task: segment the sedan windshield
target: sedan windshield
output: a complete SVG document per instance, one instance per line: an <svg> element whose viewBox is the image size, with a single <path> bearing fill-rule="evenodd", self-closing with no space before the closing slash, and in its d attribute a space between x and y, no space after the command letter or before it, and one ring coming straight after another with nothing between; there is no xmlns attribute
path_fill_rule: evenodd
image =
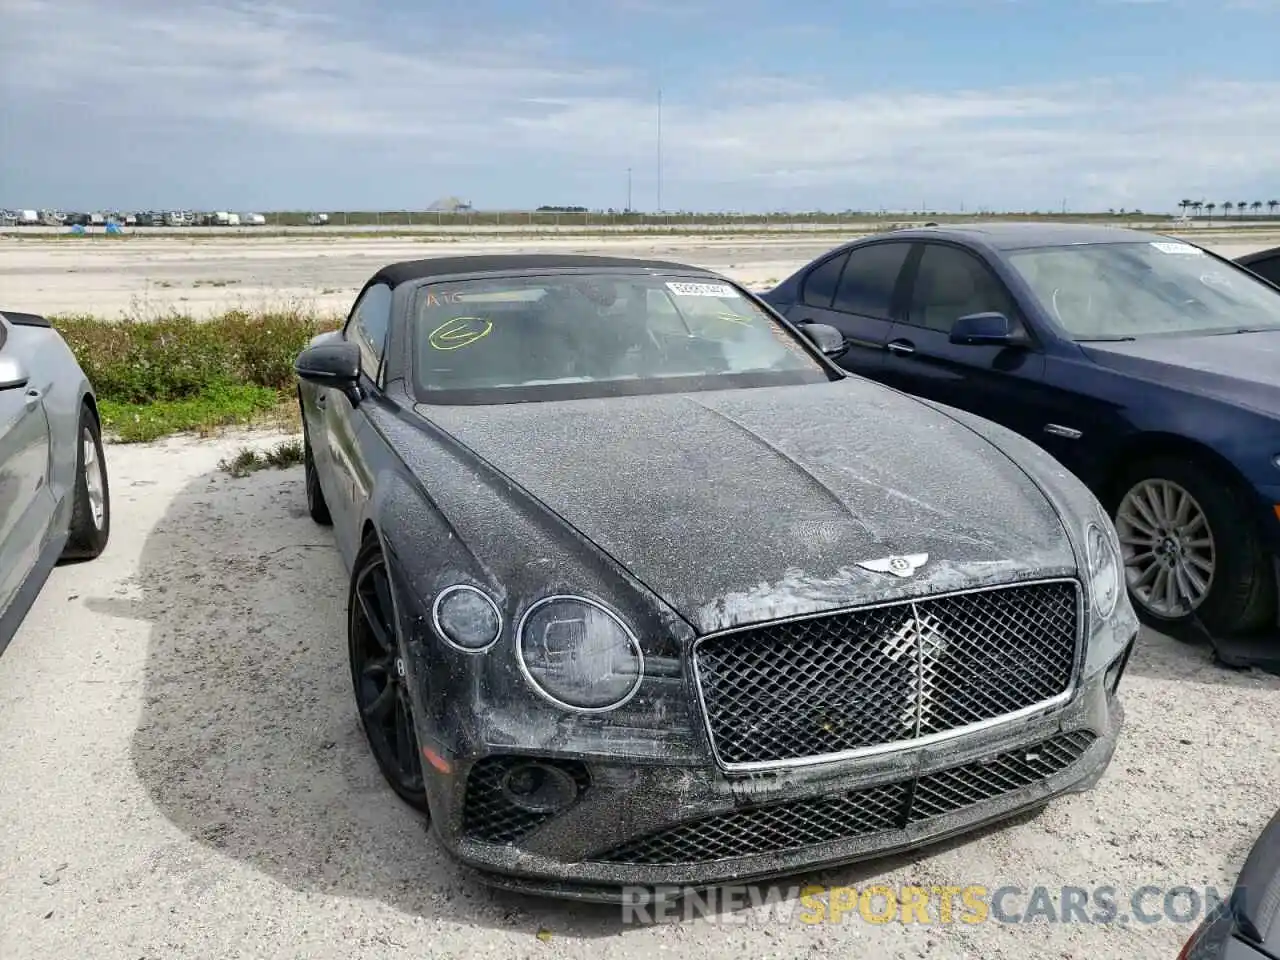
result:
<svg viewBox="0 0 1280 960"><path fill-rule="evenodd" d="M1046 309L1072 339L1080 341L1136 338L1164 335L1209 334L1259 330L1280 330L1280 291L1188 244L1160 239L1149 242L1086 244L1015 251L1008 257Z"/></svg>
<svg viewBox="0 0 1280 960"><path fill-rule="evenodd" d="M417 291L413 317L414 377L419 398L432 403L489 403L820 382L833 377L790 331L733 286L717 280L634 274L570 274L479 279L427 285Z"/></svg>

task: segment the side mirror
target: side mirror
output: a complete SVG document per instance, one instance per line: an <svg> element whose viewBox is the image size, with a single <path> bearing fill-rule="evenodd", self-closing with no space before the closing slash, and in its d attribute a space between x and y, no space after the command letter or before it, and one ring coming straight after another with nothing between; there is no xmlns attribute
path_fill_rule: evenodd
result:
<svg viewBox="0 0 1280 960"><path fill-rule="evenodd" d="M361 356L358 346L347 341L338 341L309 347L301 352L295 362L295 371L300 378L320 386L339 389L355 407L363 398L359 386L361 371Z"/></svg>
<svg viewBox="0 0 1280 960"><path fill-rule="evenodd" d="M986 312L962 316L954 322L949 338L951 343L962 345L984 345L1015 346L1026 345L1028 340L1024 332L1003 314L994 312Z"/></svg>
<svg viewBox="0 0 1280 960"><path fill-rule="evenodd" d="M24 364L15 357L8 357L0 356L0 390L21 389L29 383L29 374Z"/></svg>
<svg viewBox="0 0 1280 960"><path fill-rule="evenodd" d="M834 359L844 354L848 349L848 344L843 334L836 328L828 324L814 323L803 323L797 326L801 333L813 342L824 355Z"/></svg>

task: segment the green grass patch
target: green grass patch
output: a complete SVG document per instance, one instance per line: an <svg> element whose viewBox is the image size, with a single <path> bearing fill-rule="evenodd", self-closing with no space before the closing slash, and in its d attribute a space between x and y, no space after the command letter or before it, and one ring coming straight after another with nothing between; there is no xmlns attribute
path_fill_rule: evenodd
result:
<svg viewBox="0 0 1280 960"><path fill-rule="evenodd" d="M219 468L236 478L241 478L257 471L269 468L283 469L295 465L303 463L304 457L302 443L296 440L286 440L264 451L246 447L241 449L234 457L223 459L219 464Z"/></svg>
<svg viewBox="0 0 1280 960"><path fill-rule="evenodd" d="M148 403L121 402L105 399L99 401L104 429L107 435L124 442L144 442L183 432L207 433L219 427L277 419L273 416L284 401L280 391L254 385L223 385L183 399L158 400Z"/></svg>
<svg viewBox="0 0 1280 960"><path fill-rule="evenodd" d="M295 403L294 359L313 336L336 328L342 322L335 316L289 309L257 312L234 310L208 320L176 313L152 318L133 317L120 321L81 315L50 318L71 347L97 392L107 434L125 442L145 441L184 431L206 432L222 426L289 418L289 406Z"/></svg>

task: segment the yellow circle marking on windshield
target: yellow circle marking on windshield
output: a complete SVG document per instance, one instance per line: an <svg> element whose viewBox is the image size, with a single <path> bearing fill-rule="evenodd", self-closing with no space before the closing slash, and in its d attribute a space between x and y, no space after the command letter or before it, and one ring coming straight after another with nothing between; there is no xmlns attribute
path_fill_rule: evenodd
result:
<svg viewBox="0 0 1280 960"><path fill-rule="evenodd" d="M493 323L486 319L474 317L457 317L446 321L432 331L428 338L431 346L437 350L453 350L468 346L487 335L493 329Z"/></svg>

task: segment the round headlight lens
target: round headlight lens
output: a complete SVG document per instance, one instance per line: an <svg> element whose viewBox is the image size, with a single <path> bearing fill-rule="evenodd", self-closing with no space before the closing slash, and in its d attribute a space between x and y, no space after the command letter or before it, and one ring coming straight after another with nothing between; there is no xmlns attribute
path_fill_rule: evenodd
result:
<svg viewBox="0 0 1280 960"><path fill-rule="evenodd" d="M1090 589L1093 605L1099 616L1103 618L1109 617L1114 611L1124 587L1119 554L1113 542L1113 536L1097 523L1091 523L1086 532L1086 549Z"/></svg>
<svg viewBox="0 0 1280 960"><path fill-rule="evenodd" d="M468 585L456 585L447 588L438 595L433 607L433 619L436 630L446 642L466 652L481 652L493 644L499 637L502 627L502 619L496 603L479 589Z"/></svg>
<svg viewBox="0 0 1280 960"><path fill-rule="evenodd" d="M581 598L551 597L538 602L524 615L517 640L520 664L533 687L558 705L582 711L599 711L617 708L631 698L639 687L643 673L643 656L637 639L616 615L599 604Z"/></svg>

